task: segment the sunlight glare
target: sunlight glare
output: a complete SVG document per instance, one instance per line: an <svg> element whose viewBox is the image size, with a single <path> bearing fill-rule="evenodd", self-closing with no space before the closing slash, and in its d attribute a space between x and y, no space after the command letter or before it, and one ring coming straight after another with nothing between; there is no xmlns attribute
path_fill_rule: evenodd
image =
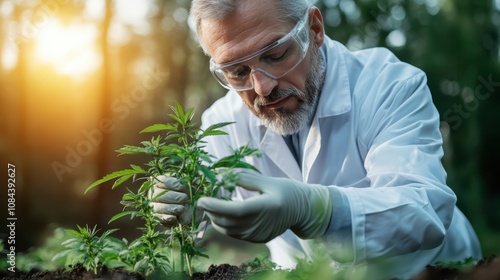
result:
<svg viewBox="0 0 500 280"><path fill-rule="evenodd" d="M143 21L146 19L149 12L151 1L124 0L116 1L115 5L116 11L116 16L119 21L127 23L135 24L139 21Z"/></svg>
<svg viewBox="0 0 500 280"><path fill-rule="evenodd" d="M36 43L35 54L39 61L48 64L52 64L56 71L64 75L77 76L93 71L101 65L101 58L98 52L96 42L98 33L96 28L92 25L74 24L68 26L64 26L59 22L53 21L44 26L36 36Z"/></svg>
<svg viewBox="0 0 500 280"><path fill-rule="evenodd" d="M14 68L17 64L18 55L18 51L17 47L12 45L7 41L8 42L5 42L3 47L1 60L3 68L6 69L10 70Z"/></svg>
<svg viewBox="0 0 500 280"><path fill-rule="evenodd" d="M100 20L104 17L105 7L105 2L101 0L86 0L85 3L84 14L85 18L95 20Z"/></svg>
<svg viewBox="0 0 500 280"><path fill-rule="evenodd" d="M8 1L6 1L1 3L0 4L0 14L4 16L8 16L12 13L14 9L14 5Z"/></svg>
<svg viewBox="0 0 500 280"><path fill-rule="evenodd" d="M115 17L118 22L123 24L128 25L132 28L133 32L142 35L148 35L151 31L150 21L147 20L151 10L152 1L150 0L145 1L129 0L122 0L118 1L115 1Z"/></svg>

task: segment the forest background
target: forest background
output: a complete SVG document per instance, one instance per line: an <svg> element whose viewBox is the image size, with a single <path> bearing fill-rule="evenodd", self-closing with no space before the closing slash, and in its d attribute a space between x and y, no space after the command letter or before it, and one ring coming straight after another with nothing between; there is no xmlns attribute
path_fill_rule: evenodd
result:
<svg viewBox="0 0 500 280"><path fill-rule="evenodd" d="M100 188L83 195L85 188L97 179L111 172L146 160L139 157L117 157L115 150L126 144L135 145L151 136L137 133L147 125L167 122L168 106L177 101L187 108L195 108L197 122L204 109L226 92L212 77L208 69L208 59L198 47L188 14L190 1L130 0L27 0L2 0L0 4L0 152L1 165L0 176L1 222L7 224L8 206L7 186L8 164L15 165L16 189L15 193L16 253L28 252L41 245L60 227L68 228L88 224L104 229L120 227L119 235L129 237L138 235L137 225L124 219L108 226L108 219L121 210L120 199L125 189ZM352 50L376 47L388 47L401 59L424 70L436 105L441 115L441 125L445 154L443 162L448 173L448 184L458 195L458 205L470 220L479 236L485 255L500 253L500 187L498 183L500 148L500 0L325 0L312 2L322 10L327 34ZM212 234L213 242L229 262L239 262L264 248L260 245L250 246ZM228 254L233 245L246 245L248 255ZM10 230L2 225L0 236L5 242Z"/></svg>

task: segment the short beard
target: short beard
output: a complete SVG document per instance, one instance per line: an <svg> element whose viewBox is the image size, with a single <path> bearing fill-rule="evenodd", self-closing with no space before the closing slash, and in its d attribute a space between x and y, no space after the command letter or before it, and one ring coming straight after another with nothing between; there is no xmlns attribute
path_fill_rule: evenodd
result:
<svg viewBox="0 0 500 280"><path fill-rule="evenodd" d="M250 108L261 120L266 127L283 136L290 135L298 132L307 126L315 112L316 106L324 80L325 72L324 74L325 67L323 58L317 46L313 42L311 45L311 56L310 69L306 81L306 93L291 87L285 88L276 88L266 97L258 96L254 101L254 105ZM283 107L275 110L272 116L266 115L262 110L264 104L283 98L288 96L295 96L299 103L297 111L292 113Z"/></svg>

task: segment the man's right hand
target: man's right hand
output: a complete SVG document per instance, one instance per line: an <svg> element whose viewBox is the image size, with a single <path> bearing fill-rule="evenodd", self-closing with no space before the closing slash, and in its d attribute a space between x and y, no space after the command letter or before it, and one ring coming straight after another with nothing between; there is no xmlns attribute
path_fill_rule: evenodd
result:
<svg viewBox="0 0 500 280"><path fill-rule="evenodd" d="M153 197L155 200L151 204L158 217L160 217L162 225L168 228L176 227L179 223L186 224L191 222L191 211L189 205L189 190L184 186L180 182L177 178L171 177L164 175L160 175L154 179Z"/></svg>

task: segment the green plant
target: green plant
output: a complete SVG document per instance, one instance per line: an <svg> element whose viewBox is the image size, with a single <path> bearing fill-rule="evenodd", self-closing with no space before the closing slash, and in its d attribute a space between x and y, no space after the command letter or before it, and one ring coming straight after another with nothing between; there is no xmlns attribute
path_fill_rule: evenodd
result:
<svg viewBox="0 0 500 280"><path fill-rule="evenodd" d="M255 273L260 271L264 271L273 270L277 267L277 264L271 261L270 256L267 252L266 254L258 254L254 259L246 261L247 262L242 263L241 267L247 272L251 272Z"/></svg>
<svg viewBox="0 0 500 280"><path fill-rule="evenodd" d="M57 259L53 259L53 256L67 248L61 243L75 236L60 227L55 227L51 226L51 232L40 246L32 247L26 251L20 252L16 258L16 269L20 271L41 270L53 270L64 267L66 263L66 257L62 257Z"/></svg>
<svg viewBox="0 0 500 280"><path fill-rule="evenodd" d="M7 258L3 257L3 256L7 255L6 251L4 255L5 248L4 245L4 240L2 239L0 239L0 252L2 253L2 257L0 257L0 271L7 270L8 265L8 261Z"/></svg>
<svg viewBox="0 0 500 280"><path fill-rule="evenodd" d="M91 230L87 224L84 228L77 225L78 231L70 229L66 229L66 231L74 236L74 237L67 240L62 243L67 249L55 255L53 259L57 260L63 257L68 257L67 261L72 264L81 263L88 270L93 270L97 275L97 269L99 264L105 262L105 256L113 253L116 251L115 242L108 236L118 229L107 230L100 237L96 235L99 230L95 226Z"/></svg>
<svg viewBox="0 0 500 280"><path fill-rule="evenodd" d="M85 251L87 260L93 258L97 261L105 261L116 267L121 265L138 272L143 272L147 275L159 268L165 272L176 271L174 253L179 250L180 270L192 275L192 261L195 256L209 257L201 252L196 245L196 236L199 232L200 220L197 216L196 205L199 198L205 196L215 196L220 194L222 190L233 191L236 186L238 175L236 169L242 168L258 171L255 167L243 161L244 157L261 155L258 150L243 146L233 151L231 155L215 161L204 149L205 138L210 136L227 135L220 128L232 124L228 122L215 124L203 130L196 127L192 121L193 117L193 109L186 111L177 103L171 107L173 113L167 115L175 122L166 124L155 124L144 129L140 133L149 133L162 132L162 135L153 136L151 140L141 142L141 146L133 146L127 145L117 151L119 155L140 154L146 154L152 158L142 167L138 165L130 165L130 168L114 172L93 183L87 188L86 192L108 181L115 180L112 186L113 189L130 180L135 182L143 181L137 191L129 190L124 194L121 202L124 206L124 211L113 216L110 222L126 216L143 219L144 225L141 229L142 236L130 243L125 240L115 240L111 243L102 245L112 245L111 249L120 250L107 258L95 258L93 251ZM156 177L166 174L176 178L189 189L191 223L187 225L180 224L176 227L163 232L157 229L161 222L154 212L150 203L155 200L152 190ZM165 251L165 247L170 249L170 258ZM96 232L79 232L80 235L94 233ZM89 239L98 242L99 239L93 238Z"/></svg>

